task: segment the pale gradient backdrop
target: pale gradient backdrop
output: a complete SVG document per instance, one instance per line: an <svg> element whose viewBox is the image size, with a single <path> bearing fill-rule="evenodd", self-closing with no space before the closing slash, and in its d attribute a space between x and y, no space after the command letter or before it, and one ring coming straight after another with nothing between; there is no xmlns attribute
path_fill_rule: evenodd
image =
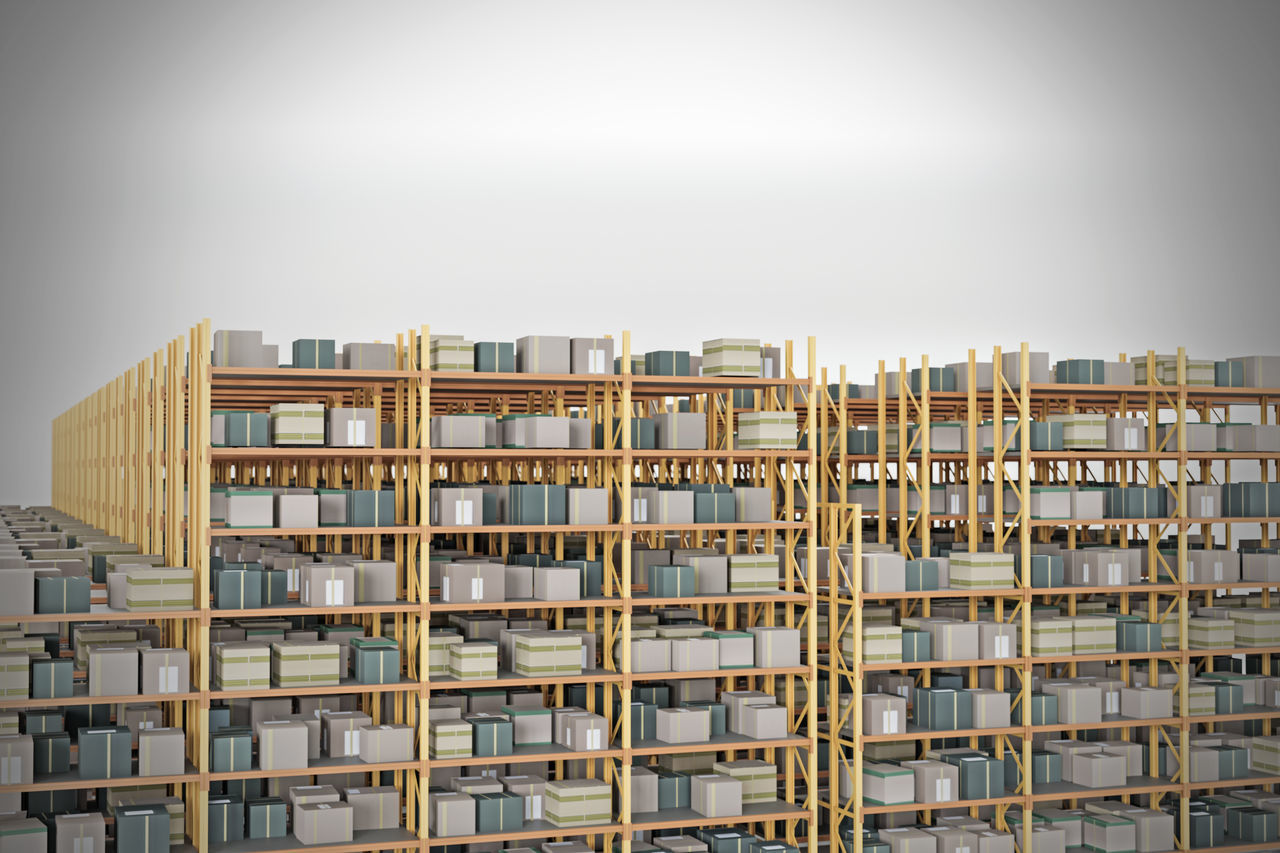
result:
<svg viewBox="0 0 1280 853"><path fill-rule="evenodd" d="M704 336L818 337L821 360L866 382L878 357L950 360L1027 340L1057 358L1186 346L1198 357L1277 351L1274 331L1280 300L1280 4L1263 0L1061 0L726 1L632 2L226 0L214 5L135 0L0 0L0 362L4 365L0 502L48 501L50 419L204 315L220 328L262 328L284 346L294 337L387 338L414 324L496 340L533 332L588 335L632 329L636 348L698 348Z"/></svg>

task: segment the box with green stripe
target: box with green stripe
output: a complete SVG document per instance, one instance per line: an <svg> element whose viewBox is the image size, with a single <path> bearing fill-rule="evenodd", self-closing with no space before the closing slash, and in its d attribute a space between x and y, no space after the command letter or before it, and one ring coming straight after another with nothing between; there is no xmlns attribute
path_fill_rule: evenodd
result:
<svg viewBox="0 0 1280 853"><path fill-rule="evenodd" d="M433 720L428 723L428 749L430 758L441 759L472 757L472 743L473 729L470 723L459 720Z"/></svg>
<svg viewBox="0 0 1280 853"><path fill-rule="evenodd" d="M793 412L770 411L772 412L743 412L739 414L737 434L735 445L738 449L759 450L792 450L796 448L798 440L798 427L797 414Z"/></svg>
<svg viewBox="0 0 1280 853"><path fill-rule="evenodd" d="M275 446L323 446L325 442L325 408L322 404L299 403L279 403L271 405L270 412L271 443Z"/></svg>
<svg viewBox="0 0 1280 853"><path fill-rule="evenodd" d="M582 672L582 639L579 635L565 632L536 630L518 633L514 640L514 672L519 675L530 677L577 674Z"/></svg>
<svg viewBox="0 0 1280 853"><path fill-rule="evenodd" d="M592 779L551 780L546 783L544 813L547 821L557 827L573 827L607 823L612 819L612 787L607 783Z"/></svg>
<svg viewBox="0 0 1280 853"><path fill-rule="evenodd" d="M272 684L281 687L316 686L333 686L339 684L340 672L338 643L332 642L283 641L273 643L271 647Z"/></svg>
<svg viewBox="0 0 1280 853"><path fill-rule="evenodd" d="M702 348L702 376L723 376L760 377L762 372L761 343L759 339L723 338L704 341Z"/></svg>
<svg viewBox="0 0 1280 853"><path fill-rule="evenodd" d="M166 610L189 609L193 607L193 571L188 568L181 568L130 566L124 570L126 581L126 605L129 610Z"/></svg>

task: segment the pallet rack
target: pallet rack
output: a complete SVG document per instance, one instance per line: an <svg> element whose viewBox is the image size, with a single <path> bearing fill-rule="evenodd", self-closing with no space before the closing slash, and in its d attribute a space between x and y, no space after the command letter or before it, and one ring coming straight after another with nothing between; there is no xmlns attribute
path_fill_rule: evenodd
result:
<svg viewBox="0 0 1280 853"><path fill-rule="evenodd" d="M713 625L781 624L802 629L807 649L816 648L815 496L809 475L816 467L816 450L733 450L734 389L748 389L756 409L797 411L802 435L815 421L816 343L808 339L808 375L797 377L789 341L781 379L644 376L631 374L630 333L622 333L622 372L615 375L469 374L432 371L417 355L429 351L428 326L396 336L396 371L365 371L211 367L211 331L207 320L54 421L53 508L166 557L166 564L193 568L198 605L190 611L146 616L165 625L166 641L191 651L192 691L166 700L165 720L187 730L188 774L166 781L184 799L190 849L228 852L295 849L292 839L209 845L207 815L210 784L280 775L262 770L211 772L208 713L211 701L307 693L353 695L376 723L383 709L381 694L392 694L392 719L419 726L416 760L379 765L325 758L299 774L386 771L403 798L403 829L358 833L353 843L307 847L325 853L418 849L543 837L596 837L628 853L633 832L682 826L751 825L764 836L817 848L817 661L813 654L799 667L690 673L633 673L630 660L631 616L636 606L692 606ZM706 818L693 813L633 814L628 768L635 757L707 750L701 745L675 746L634 740L628 713L614 719L612 700L597 710L609 719L614 740L609 749L582 754L557 748L518 759L598 762L617 792L616 818L608 825L561 829L545 824L501 836L439 837L428 835L426 816L431 768L492 764L486 759L427 760L425 711L434 690L534 684L506 673L493 682L427 677L428 631L433 616L465 608L440 602L427 583L432 541L506 555L522 537L562 558L567 536L584 536L588 553L605 561L603 597L582 602L504 602L491 610L537 612L562 628L568 608L585 609L588 628L604 627L603 670L535 682L560 703L567 683L606 684L607 697L628 708L633 684L711 676L727 689L736 686L772 692L789 711L789 736L768 742L726 735L708 747L731 758L759 755L780 762L783 794L777 803L746 807L741 818ZM216 618L305 616L354 620L375 635L387 629L401 646L405 675L399 684L226 692L210 689L210 625ZM302 550L344 548L397 561L399 600L377 607L307 608L297 604L246 610L217 610L209 605L211 551L226 537L239 535L294 537ZM506 481L518 476L531 482L583 483L608 487L621 508L606 525L448 527L429 523L430 488L436 478ZM358 487L395 489L395 525L389 527L232 530L210 524L209 484L314 484L345 480ZM688 544L709 542L721 532L731 553L744 533L749 547L784 546L784 588L777 593L656 599L632 585L630 541L657 543L672 533ZM277 401L372 407L379 422L392 422L404 445L392 448L213 448L208 425L214 408L264 410ZM618 450L449 450L429 447L424 415L460 412L541 413L590 415L621 440ZM641 482L736 482L770 486L782 495L772 523L673 525L631 523L630 489ZM631 447L630 419L642 413L684 406L708 414L709 451L638 450ZM92 619L138 618L95 606ZM48 783L88 789L97 783L68 780ZM29 700L24 706L57 704L57 700Z"/></svg>
<svg viewBox="0 0 1280 853"><path fill-rule="evenodd" d="M1186 575L1189 531L1196 529L1211 544L1215 525L1222 525L1229 545L1233 523L1261 523L1263 545L1269 544L1275 518L1194 518L1187 512L1187 485L1229 480L1232 460L1259 460L1262 481L1275 480L1278 453L1188 452L1186 427L1190 410L1204 423L1229 421L1231 405L1258 405L1262 423L1275 416L1276 390L1188 386L1185 350L1178 349L1178 383L1122 386L1019 383L1004 374L1002 352L993 351L993 390L978 390L975 351L968 352L967 387L953 392L930 391L928 357L921 359L919 394L911 392L905 358L900 360L896 392L898 451L890 455L883 440L893 401L886 393L885 364L880 361L875 399L850 397L844 369L821 397L818 420L827 426L818 481L824 503L818 517L824 542L835 556L839 545L851 545L849 562L832 559L832 581L824 591L830 613L828 722L819 733L830 753L831 785L823 806L834 850L862 853L861 828L880 813L929 811L994 807L996 827L1007 830L1006 814L1012 805L1028 813L1039 803L1108 797L1145 797L1154 809L1168 796L1178 799L1177 850L1189 849L1189 802L1193 793L1280 783L1280 779L1253 774L1241 779L1194 783L1186 781L1188 733L1231 721L1260 720L1267 735L1280 710L1250 707L1244 714L1189 716L1186 685L1193 673L1212 670L1216 655L1262 654L1265 674L1277 649L1247 648L1204 651L1187 648L1188 597L1211 599L1222 584L1189 584ZM861 658L862 607L869 602L895 603L900 615L927 615L935 598L968 599L971 620L976 618L979 599L992 602L998 622L1029 614L1034 603L1065 602L1070 615L1091 594L1118 594L1123 614L1136 602L1144 605L1150 622L1176 621L1179 647L1158 652L1031 657L1029 619L1021 619L1022 654L999 662L994 672L996 689L1003 689L1006 673L1019 688L1012 704L1028 707L1033 671L1074 676L1081 662L1120 661L1122 681L1130 684L1130 667L1141 661L1152 674L1163 660L1178 673L1174 716L1165 720L1132 720L1111 715L1100 724L1015 725L1009 728L933 732L910 726L900 735L864 736L860 698L868 672L889 671L912 674L919 686L928 686L934 669L967 669L971 685L977 683L977 669L993 661L935 661L923 663L864 663ZM1029 767L1034 733L1110 729L1125 737L1138 728L1147 728L1148 742L1176 748L1179 762L1170 779L1158 779L1158 751L1150 750L1148 775L1116 789L1088 789L1066 783L1033 786L1029 775L1008 796L935 805L872 806L862 801L863 746L881 741L931 742L959 737L975 748L980 737L993 739L996 758L1011 750L1019 767ZM890 543L890 529L899 535L895 547L907 558L929 555L931 533L947 529L957 546L975 552L986 539L998 551L1015 540L1022 567L1017 589L869 594L862 591L861 540ZM1145 542L1150 570L1145 582L1125 587L1030 588L1031 542L1046 542L1063 527L1068 549L1089 538L1122 547ZM1175 496L1168 518L1056 520L1030 518L1026 498L1033 483L1078 484L1092 480L1167 486ZM1137 451L1031 451L1030 418L1078 411L1148 417L1147 448ZM935 482L968 483L966 512L931 514L927 488ZM929 425L938 420L964 421L967 449L959 453L930 452ZM865 463L873 467L878 501L871 508L848 501L853 471ZM978 448L977 429L982 420L1001 424L1009 411L1017 418L1012 435L985 453ZM880 439L875 455L848 453L847 430L861 426L877 428ZM1236 589L1261 590L1265 608L1278 585L1251 581L1232 585ZM993 484L990 515L979 514L978 482ZM1172 566L1158 546L1165 535L1176 535L1176 561ZM1029 351L1024 343L1018 355L1018 377L1029 377ZM854 654L840 654L839 636L852 626ZM1266 843L1214 848L1238 851L1274 849ZM1160 442L1154 428L1163 415L1171 430ZM889 484L899 486L898 507L885 500ZM1006 489L1017 499L1017 509L1008 514L1003 503ZM846 711L837 713L842 692L856 697ZM847 789L836 784L839 773L853 780ZM909 494L918 497L918 508L909 508ZM919 428L908 438L908 423Z"/></svg>

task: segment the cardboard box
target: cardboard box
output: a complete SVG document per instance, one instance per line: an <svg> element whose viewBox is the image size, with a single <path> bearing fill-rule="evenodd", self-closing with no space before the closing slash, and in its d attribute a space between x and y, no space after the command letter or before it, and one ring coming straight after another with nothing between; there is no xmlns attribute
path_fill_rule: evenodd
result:
<svg viewBox="0 0 1280 853"><path fill-rule="evenodd" d="M552 780L545 783L544 794L545 798L544 809L545 819L555 827L577 827L611 822L612 818L612 792L609 784L593 779Z"/></svg>
<svg viewBox="0 0 1280 853"><path fill-rule="evenodd" d="M271 679L271 657L270 648L267 644L251 642L214 644L214 676L215 690L253 690L269 688Z"/></svg>
<svg viewBox="0 0 1280 853"><path fill-rule="evenodd" d="M665 743L677 744L706 742L710 740L710 711L706 708L658 708L655 715L656 725L656 739Z"/></svg>
<svg viewBox="0 0 1280 853"><path fill-rule="evenodd" d="M735 376L760 377L762 369L761 346L759 339L723 338L704 341L702 347L702 376Z"/></svg>
<svg viewBox="0 0 1280 853"><path fill-rule="evenodd" d="M571 342L569 337L549 336L527 336L516 339L516 370L521 373L536 373L567 374L571 372Z"/></svg>
<svg viewBox="0 0 1280 853"><path fill-rule="evenodd" d="M122 648L99 646L90 651L88 668L90 696L109 696L138 694L139 659L139 650L135 648Z"/></svg>
<svg viewBox="0 0 1280 853"><path fill-rule="evenodd" d="M1116 788L1125 786L1127 771L1127 762L1126 757L1100 751L1076 755L1071 758L1070 781L1075 784L1091 788Z"/></svg>
<svg viewBox="0 0 1280 853"><path fill-rule="evenodd" d="M675 413L658 413L655 418L657 448L661 449L680 450L706 450L707 432L706 414L700 413L673 412Z"/></svg>
<svg viewBox="0 0 1280 853"><path fill-rule="evenodd" d="M353 839L354 811L350 803L340 802L323 802L295 805L293 812L294 836L298 842L305 845L318 844L350 844Z"/></svg>
<svg viewBox="0 0 1280 853"><path fill-rule="evenodd" d="M52 817L54 845L50 849L60 853L100 853L106 849L106 833L104 817L98 813L82 813L80 814L61 814ZM126 841L128 841L133 829L132 822L122 814L117 817L117 835L120 831L120 818L124 817ZM116 848L122 850L130 849L121 847L118 838ZM165 844L167 845L167 814L166 816ZM43 847L39 853L44 853Z"/></svg>
<svg viewBox="0 0 1280 853"><path fill-rule="evenodd" d="M358 754L362 761L373 764L382 763L412 761L414 757L414 726L401 724L364 725L360 730Z"/></svg>
<svg viewBox="0 0 1280 853"><path fill-rule="evenodd" d="M127 777L132 775L132 740L129 728L122 726L107 726L95 728L81 728L78 733L79 754L78 759L79 776L83 779L98 779Z"/></svg>
<svg viewBox="0 0 1280 853"><path fill-rule="evenodd" d="M185 734L182 728L153 728L139 731L137 736L138 746L138 776L173 776L182 775L185 771Z"/></svg>
<svg viewBox="0 0 1280 853"><path fill-rule="evenodd" d="M272 643L271 652L272 684L281 687L336 686L341 676L339 644L335 642L295 642L285 641Z"/></svg>
<svg viewBox="0 0 1280 853"><path fill-rule="evenodd" d="M300 403L278 403L272 405L269 412L271 433L271 442L273 446L291 445L296 446L323 446L325 442L325 423L324 406L320 404Z"/></svg>
<svg viewBox="0 0 1280 853"><path fill-rule="evenodd" d="M447 603L467 603L500 602L506 599L505 581L507 572L501 564L482 562L467 562L465 563L450 563L441 568L440 600Z"/></svg>
<svg viewBox="0 0 1280 853"><path fill-rule="evenodd" d="M474 343L456 335L432 335L429 342L429 364L431 370L443 372L473 372L475 363Z"/></svg>
<svg viewBox="0 0 1280 853"><path fill-rule="evenodd" d="M796 448L798 439L798 424L796 412L768 411L770 412L741 412L738 417L738 428L735 440L735 448L749 450L791 450Z"/></svg>
<svg viewBox="0 0 1280 853"><path fill-rule="evenodd" d="M612 374L614 361L614 341L610 338L571 338L570 343L570 372L576 374Z"/></svg>
<svg viewBox="0 0 1280 853"><path fill-rule="evenodd" d="M799 630L793 628L760 626L747 628L755 637L755 658L757 667L768 668L797 667L801 665L800 642Z"/></svg>
<svg viewBox="0 0 1280 853"><path fill-rule="evenodd" d="M340 607L354 605L355 581L355 568L349 565L334 563L318 563L305 565L300 568L301 595L300 599L303 606L318 607L325 606Z"/></svg>
<svg viewBox="0 0 1280 853"><path fill-rule="evenodd" d="M863 761L863 800L873 805L896 805L915 802L915 773L910 769L895 765L867 761Z"/></svg>
<svg viewBox="0 0 1280 853"><path fill-rule="evenodd" d="M690 806L696 813L708 817L728 817L741 815L743 803L742 781L717 773L700 773L692 776L690 780Z"/></svg>
<svg viewBox="0 0 1280 853"><path fill-rule="evenodd" d="M870 735L888 735L906 733L907 703L904 698L891 694L875 693L862 695L864 733Z"/></svg>
<svg viewBox="0 0 1280 853"><path fill-rule="evenodd" d="M901 767L908 770L913 774L914 791L914 801L923 804L934 804L952 802L959 799L959 766L940 761L926 759L902 762Z"/></svg>
<svg viewBox="0 0 1280 853"><path fill-rule="evenodd" d="M465 642L449 646L449 656L448 675L459 680L489 680L497 678L497 646L489 642Z"/></svg>

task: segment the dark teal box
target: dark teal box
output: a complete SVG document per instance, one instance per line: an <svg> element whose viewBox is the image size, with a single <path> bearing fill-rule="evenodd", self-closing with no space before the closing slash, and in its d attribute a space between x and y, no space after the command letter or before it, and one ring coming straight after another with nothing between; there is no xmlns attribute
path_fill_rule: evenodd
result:
<svg viewBox="0 0 1280 853"><path fill-rule="evenodd" d="M1215 714L1238 714L1244 712L1243 693L1242 686L1238 684L1220 683L1215 685Z"/></svg>
<svg viewBox="0 0 1280 853"><path fill-rule="evenodd" d="M1005 767L1003 761L987 756L947 756L947 762L959 766L959 792L961 800L978 799L989 799L1005 796Z"/></svg>
<svg viewBox="0 0 1280 853"><path fill-rule="evenodd" d="M248 839L282 838L286 836L286 803L280 797L267 797L246 800Z"/></svg>
<svg viewBox="0 0 1280 853"><path fill-rule="evenodd" d="M479 757L502 756L512 755L514 750L514 727L512 721L506 719L466 717L464 721L471 722L473 729L473 755Z"/></svg>
<svg viewBox="0 0 1280 853"><path fill-rule="evenodd" d="M487 834L522 831L524 827L524 814L523 797L510 791L500 793L483 793L474 795L476 803L476 829L478 834Z"/></svg>
<svg viewBox="0 0 1280 853"><path fill-rule="evenodd" d="M931 661L931 635L926 632L908 630L904 629L901 634L902 644L902 659L903 663Z"/></svg>
<svg viewBox="0 0 1280 853"><path fill-rule="evenodd" d="M30 698L70 698L73 694L73 671L74 661L69 658L51 658L47 659L35 659L30 661L31 685Z"/></svg>
<svg viewBox="0 0 1280 853"><path fill-rule="evenodd" d="M25 734L37 734L67 731L62 711L54 709L38 709L19 712L21 732Z"/></svg>
<svg viewBox="0 0 1280 853"><path fill-rule="evenodd" d="M630 420L631 444L632 449L649 450L656 449L656 421L651 418L634 417ZM620 424L614 423L615 434L611 445L605 441L603 424L597 423L594 428L595 442L595 447L599 449L621 449L622 445Z"/></svg>
<svg viewBox="0 0 1280 853"><path fill-rule="evenodd" d="M946 731L972 728L972 694L962 690L938 688L918 688L914 694L914 714L916 724L924 728L935 731Z"/></svg>
<svg viewBox="0 0 1280 853"><path fill-rule="evenodd" d="M669 771L656 767L649 767L658 777L658 800L659 810L664 810L690 807L690 776L686 773Z"/></svg>
<svg viewBox="0 0 1280 853"><path fill-rule="evenodd" d="M224 569L214 573L213 607L221 609L247 609L260 608L262 604L262 589L263 583L258 576L263 573L244 570L232 570Z"/></svg>
<svg viewBox="0 0 1280 853"><path fill-rule="evenodd" d="M1031 587L1036 588L1054 588L1063 586L1064 580L1064 561L1060 555L1051 555L1037 554L1031 556Z"/></svg>
<svg viewBox="0 0 1280 853"><path fill-rule="evenodd" d="M1070 359L1057 362L1055 366L1056 382L1066 384L1105 384L1105 364L1103 360L1085 359Z"/></svg>
<svg viewBox="0 0 1280 853"><path fill-rule="evenodd" d="M1058 697L1054 695L1034 693L1030 695L1031 711L1031 720L1029 725L1052 725L1058 723ZM1016 725L1024 725L1022 711L1023 707L1022 703L1018 703L1011 711L1011 721Z"/></svg>
<svg viewBox="0 0 1280 853"><path fill-rule="evenodd" d="M269 447L269 414L265 412L225 411L223 415L224 421L224 447Z"/></svg>
<svg viewBox="0 0 1280 853"><path fill-rule="evenodd" d="M83 779L129 778L132 772L132 737L129 729L124 726L107 726L98 728L80 728L77 735L79 776Z"/></svg>
<svg viewBox="0 0 1280 853"><path fill-rule="evenodd" d="M525 525L563 525L567 523L567 494L566 487L562 485L538 484L513 484L509 486L508 511L509 523Z"/></svg>
<svg viewBox="0 0 1280 853"><path fill-rule="evenodd" d="M287 573L283 571L265 570L260 572L261 578L260 606L265 607L284 606L287 602Z"/></svg>
<svg viewBox="0 0 1280 853"><path fill-rule="evenodd" d="M852 455L874 455L879 453L878 429L848 429L846 440L847 452Z"/></svg>
<svg viewBox="0 0 1280 853"><path fill-rule="evenodd" d="M292 343L292 366L296 368L317 369L334 369L336 365L335 352L335 341L330 339L298 339Z"/></svg>
<svg viewBox="0 0 1280 853"><path fill-rule="evenodd" d="M223 727L211 735L210 744L211 768L213 772L229 772L252 770L252 730L247 727Z"/></svg>
<svg viewBox="0 0 1280 853"><path fill-rule="evenodd" d="M633 701L631 705L631 735L633 742L654 740L656 736L656 713L657 705L649 702Z"/></svg>
<svg viewBox="0 0 1280 853"><path fill-rule="evenodd" d="M653 351L645 354L644 358L645 370L645 375L687 376L691 375L690 360L690 353L686 351Z"/></svg>
<svg viewBox="0 0 1280 853"><path fill-rule="evenodd" d="M88 577L36 577L36 613L88 613L90 609L90 596L91 582Z"/></svg>
<svg viewBox="0 0 1280 853"><path fill-rule="evenodd" d="M694 523L700 524L717 523L734 523L736 519L736 503L732 494L716 493L694 493Z"/></svg>
<svg viewBox="0 0 1280 853"><path fill-rule="evenodd" d="M665 684L649 684L633 688L633 696L635 700L655 705L660 708L670 707L670 687Z"/></svg>
<svg viewBox="0 0 1280 853"><path fill-rule="evenodd" d="M1118 650L1122 652L1149 652L1162 650L1162 626L1157 623L1151 623L1144 621L1117 621L1117 632Z"/></svg>
<svg viewBox="0 0 1280 853"><path fill-rule="evenodd" d="M1243 387L1244 383L1243 363L1230 361L1215 361L1215 387Z"/></svg>
<svg viewBox="0 0 1280 853"><path fill-rule="evenodd" d="M692 566L675 565L655 565L650 567L650 596L662 598L681 598L696 595L696 579L694 570Z"/></svg>
<svg viewBox="0 0 1280 853"><path fill-rule="evenodd" d="M348 496L347 522L349 526L360 527L391 526L395 524L394 490L352 490Z"/></svg>
<svg viewBox="0 0 1280 853"><path fill-rule="evenodd" d="M956 376L954 368L948 367L930 367L929 372L929 392L956 392ZM911 393L918 396L921 392L922 369L916 368L911 370L909 381Z"/></svg>
<svg viewBox="0 0 1280 853"><path fill-rule="evenodd" d="M210 844L224 843L243 840L245 829L245 803L240 797L223 795L225 796L211 797L207 800L208 812L208 840Z"/></svg>
<svg viewBox="0 0 1280 853"><path fill-rule="evenodd" d="M1219 780L1241 779L1248 774L1248 755L1245 749L1235 747L1211 747L1219 754Z"/></svg>
<svg viewBox="0 0 1280 853"><path fill-rule="evenodd" d="M70 772L70 736L68 732L58 731L32 735L33 745L33 772L38 776L60 773Z"/></svg>
<svg viewBox="0 0 1280 853"><path fill-rule="evenodd" d="M940 580L939 569L937 561L932 559L916 559L906 561L906 591L935 591L939 589Z"/></svg>
<svg viewBox="0 0 1280 853"><path fill-rule="evenodd" d="M474 371L481 372L515 373L515 357L514 342L475 342L474 347Z"/></svg>
<svg viewBox="0 0 1280 853"><path fill-rule="evenodd" d="M154 853L168 850L169 844L170 816L166 807L162 805L137 805L126 808L117 808L114 813L115 817L116 849L117 853Z"/></svg>

